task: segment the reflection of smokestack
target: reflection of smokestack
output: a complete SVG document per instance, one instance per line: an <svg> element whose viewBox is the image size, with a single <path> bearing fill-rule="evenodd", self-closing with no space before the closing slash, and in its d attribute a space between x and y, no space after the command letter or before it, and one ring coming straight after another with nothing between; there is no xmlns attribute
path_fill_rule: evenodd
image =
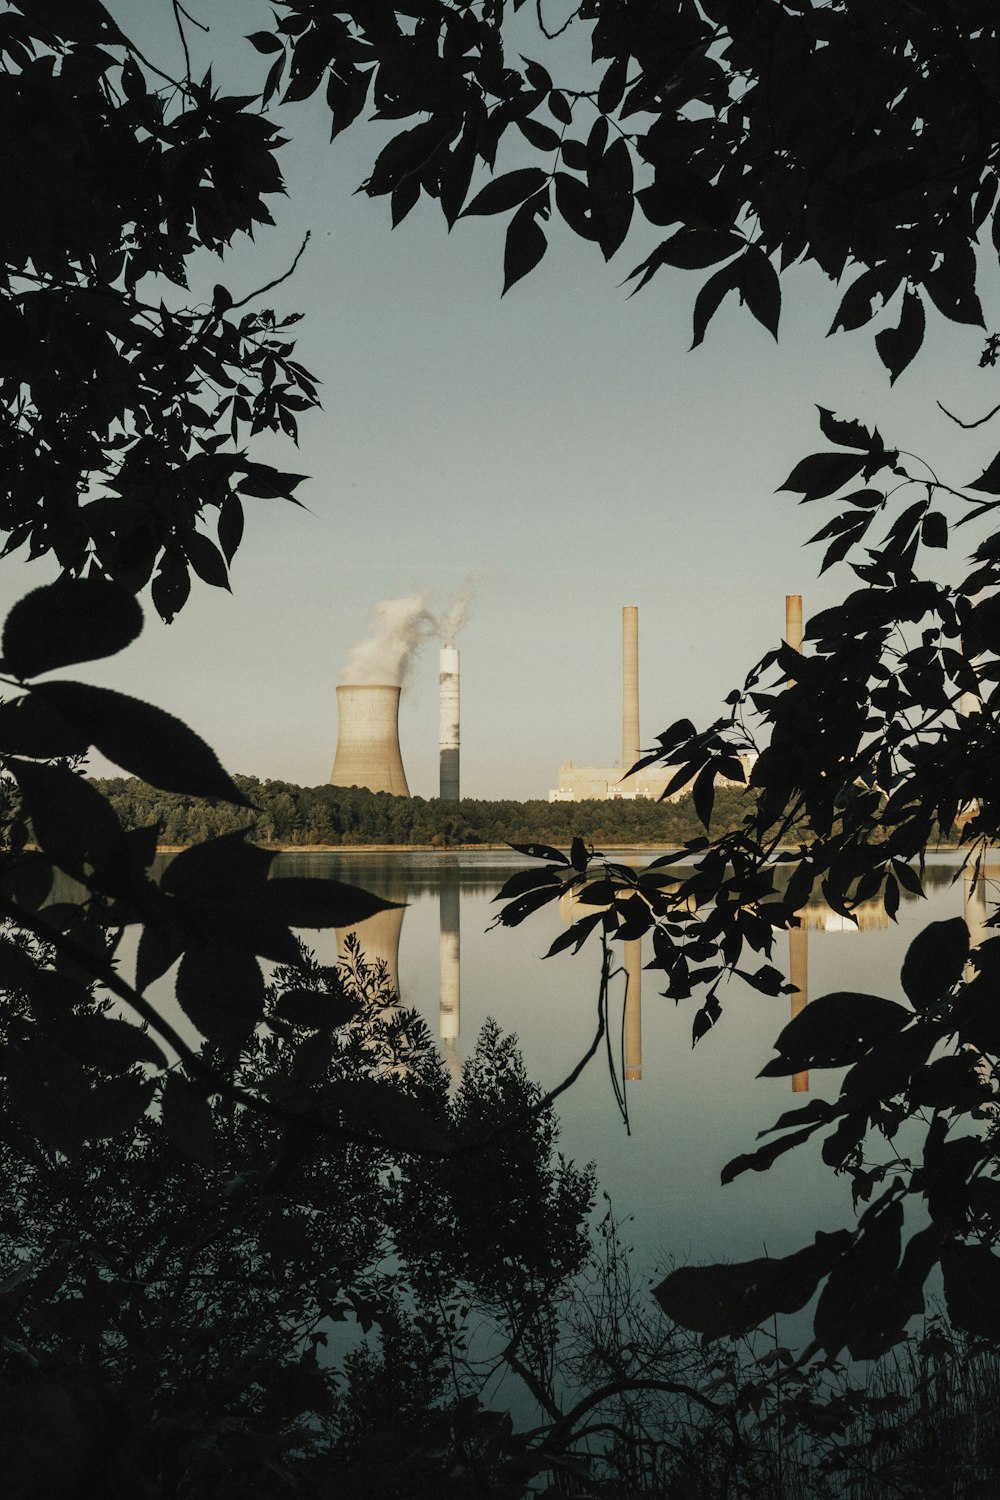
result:
<svg viewBox="0 0 1000 1500"><path fill-rule="evenodd" d="M801 653L803 641L802 595L786 595L786 613L785 636L787 644L795 650Z"/></svg>
<svg viewBox="0 0 1000 1500"><path fill-rule="evenodd" d="M459 801L460 707L460 685L459 652L454 646L446 645L440 650L439 669L439 730L440 796L442 800Z"/></svg>
<svg viewBox="0 0 1000 1500"><path fill-rule="evenodd" d="M789 981L797 987L797 992L791 995L791 1018L793 1019L803 1011L808 1002L808 930L804 925L788 928L789 948ZM807 1070L792 1075L792 1092L809 1092L809 1074Z"/></svg>
<svg viewBox="0 0 1000 1500"><path fill-rule="evenodd" d="M624 606L622 613L623 643L623 705L622 764L623 770L628 771L640 757L639 696L638 671L638 612L636 606Z"/></svg>
<svg viewBox="0 0 1000 1500"><path fill-rule="evenodd" d="M439 898L440 931L439 940L439 1033L445 1044L445 1060L450 1076L456 1085L462 1081L462 1062L456 1051L456 1042L460 1034L460 889L457 869L444 871L445 879L440 889Z"/></svg>
<svg viewBox="0 0 1000 1500"><path fill-rule="evenodd" d="M357 786L374 792L383 791L402 796L410 796L402 763L398 737L398 708L400 689L398 685L377 684L373 685L342 685L337 688L339 727L336 756L329 783L338 786Z"/></svg>
<svg viewBox="0 0 1000 1500"><path fill-rule="evenodd" d="M641 992L641 974L642 968L641 937L624 941L624 967L626 975L626 989L624 1027L625 1037L624 1076L626 1081L636 1081L642 1079Z"/></svg>

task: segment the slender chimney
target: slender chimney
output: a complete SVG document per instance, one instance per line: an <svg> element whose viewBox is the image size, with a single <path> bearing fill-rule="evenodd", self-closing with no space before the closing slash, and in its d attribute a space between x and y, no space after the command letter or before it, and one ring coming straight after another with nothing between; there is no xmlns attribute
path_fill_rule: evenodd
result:
<svg viewBox="0 0 1000 1500"><path fill-rule="evenodd" d="M460 653L454 646L446 645L440 650L439 667L439 737L440 799L459 801L460 714Z"/></svg>
<svg viewBox="0 0 1000 1500"><path fill-rule="evenodd" d="M622 613L623 643L623 702L622 767L624 772L628 772L640 757L639 698L638 671L638 611L636 606L624 606Z"/></svg>
<svg viewBox="0 0 1000 1500"><path fill-rule="evenodd" d="M803 637L802 595L786 595L786 614L785 637L787 644L795 650L801 653L802 649Z"/></svg>
<svg viewBox="0 0 1000 1500"><path fill-rule="evenodd" d="M329 784L340 786L356 786L376 792L383 791L406 797L410 795L401 758L398 736L398 709L400 690L399 685L342 685L337 688L339 728L336 756Z"/></svg>

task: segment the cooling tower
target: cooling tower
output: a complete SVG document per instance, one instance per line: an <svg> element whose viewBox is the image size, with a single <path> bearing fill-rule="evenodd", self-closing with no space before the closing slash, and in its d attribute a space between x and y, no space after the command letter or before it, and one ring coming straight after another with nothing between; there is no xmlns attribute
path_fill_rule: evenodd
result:
<svg viewBox="0 0 1000 1500"><path fill-rule="evenodd" d="M622 768L626 773L640 759L639 696L638 671L638 611L636 606L624 606L622 613L623 645L623 720L622 743Z"/></svg>
<svg viewBox="0 0 1000 1500"><path fill-rule="evenodd" d="M440 799L459 801L460 709L460 660L458 650L450 645L441 649L439 661L439 733Z"/></svg>
<svg viewBox="0 0 1000 1500"><path fill-rule="evenodd" d="M406 797L410 795L401 758L398 737L398 721L399 685L342 685L337 688L339 724L337 750L329 784L340 786L356 786L376 792L383 791Z"/></svg>

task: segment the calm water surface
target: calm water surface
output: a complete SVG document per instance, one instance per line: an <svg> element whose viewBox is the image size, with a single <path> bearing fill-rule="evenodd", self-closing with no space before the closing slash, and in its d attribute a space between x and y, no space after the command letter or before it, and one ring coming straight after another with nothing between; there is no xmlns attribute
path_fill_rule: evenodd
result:
<svg viewBox="0 0 1000 1500"><path fill-rule="evenodd" d="M793 1096L791 1080L756 1079L789 1012L789 997L763 997L737 981L723 994L724 1015L693 1051L690 1028L697 1000L676 1004L659 996L656 971L641 974L641 1044L633 1015L629 1063L641 1076L626 1083L631 1134L624 1128L601 1049L557 1107L562 1124L561 1150L576 1161L592 1161L617 1214L633 1216L630 1237L644 1263L782 1254L800 1247L817 1228L832 1229L852 1221L849 1189L820 1162L818 1142L796 1149L764 1174L749 1173L722 1189L719 1171L732 1156L751 1149L755 1136L807 1095ZM356 929L368 952L384 956L397 977L401 1001L423 1014L457 1074L487 1016L518 1036L529 1074L546 1090L561 1081L584 1053L595 1031L600 952L594 938L579 954L540 959L566 921L552 905L517 927L489 929L498 909L491 900L514 869L532 863L513 853L400 854L292 854L280 856L274 873L336 878L408 904L402 913L379 916ZM928 899L904 898L894 925L873 904L857 931L820 904L811 907L794 953L785 934L777 939L775 959L814 998L836 989L860 990L902 1000L898 974L907 945L925 923L965 913L972 926L983 919L983 897L968 899L954 858L944 856L929 866ZM321 961L334 963L344 933L305 934ZM807 1081L811 1094L835 1095L841 1074L816 1073ZM615 1004L619 1025L624 1002L624 978L618 978ZM618 857L641 865L654 855Z"/></svg>

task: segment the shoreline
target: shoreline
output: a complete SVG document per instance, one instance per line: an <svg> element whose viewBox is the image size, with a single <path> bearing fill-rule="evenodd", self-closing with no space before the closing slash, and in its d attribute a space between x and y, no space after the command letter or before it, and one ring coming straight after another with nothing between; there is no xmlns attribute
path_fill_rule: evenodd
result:
<svg viewBox="0 0 1000 1500"><path fill-rule="evenodd" d="M341 845L315 844L280 845L264 843L256 846L277 853L307 853L356 854L406 852L419 852L445 856L460 853L487 852L520 852L507 843L452 844L444 847L430 844L410 844L406 843ZM643 844L618 844L607 846L618 852L674 852L682 846L676 844L656 842ZM194 844L157 844L157 854L176 854L197 846L204 840ZM554 844L549 846L569 855L569 847ZM526 841L542 846L547 842L540 839Z"/></svg>

